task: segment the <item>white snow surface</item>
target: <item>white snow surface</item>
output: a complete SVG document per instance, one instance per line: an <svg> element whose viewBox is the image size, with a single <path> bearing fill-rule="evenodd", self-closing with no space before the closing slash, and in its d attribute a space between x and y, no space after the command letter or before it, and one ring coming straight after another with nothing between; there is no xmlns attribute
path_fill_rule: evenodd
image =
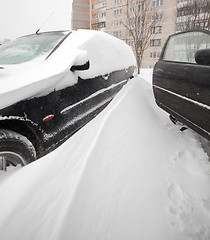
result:
<svg viewBox="0 0 210 240"><path fill-rule="evenodd" d="M50 57L46 60L47 55L40 56L31 61L19 64L7 65L1 65L6 68L0 70L0 109L24 99L36 96L44 95L55 89L57 90L76 84L79 76L84 79L91 78L102 75L108 74L114 71L125 69L136 64L136 60L131 48L121 40L103 32L87 30L77 30L72 32ZM90 68L85 71L81 71L71 72L70 69L73 65L85 64L89 59L90 63Z"/></svg>
<svg viewBox="0 0 210 240"><path fill-rule="evenodd" d="M139 77L135 77L125 86L105 110L56 150L39 160L26 167L0 174L0 231L2 240L48 240L85 240L140 240L210 240L210 165L208 158L196 136L190 129L180 133L179 127L172 124L169 120L167 114L156 106L153 96L151 84Z"/></svg>

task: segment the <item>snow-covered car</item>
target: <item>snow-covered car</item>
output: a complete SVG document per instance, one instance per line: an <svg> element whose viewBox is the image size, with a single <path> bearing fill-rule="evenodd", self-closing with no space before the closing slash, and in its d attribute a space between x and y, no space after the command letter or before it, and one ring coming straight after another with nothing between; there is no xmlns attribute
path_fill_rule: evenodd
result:
<svg viewBox="0 0 210 240"><path fill-rule="evenodd" d="M134 75L136 62L131 48L122 41L112 36L102 32L87 30L79 30L77 31L61 31L38 33L22 37L0 47L0 164L0 168L5 169L8 164L18 165L17 164L25 165L46 154L54 149L62 143L105 108L107 105L126 83Z"/></svg>
<svg viewBox="0 0 210 240"><path fill-rule="evenodd" d="M170 117L173 122L181 122L195 131L210 141L210 62L210 32L206 30L192 30L188 31L182 32L169 36L162 51L159 61L155 65L153 73L153 89L156 102L160 107L170 114Z"/></svg>

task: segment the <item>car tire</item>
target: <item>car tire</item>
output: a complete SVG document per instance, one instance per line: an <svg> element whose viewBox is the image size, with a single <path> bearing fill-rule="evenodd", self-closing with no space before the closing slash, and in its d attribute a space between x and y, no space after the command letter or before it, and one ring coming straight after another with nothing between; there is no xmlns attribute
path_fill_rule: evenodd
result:
<svg viewBox="0 0 210 240"><path fill-rule="evenodd" d="M35 160L36 160L36 152L34 147L32 143L24 136L20 134L13 131L4 129L0 129L0 170L6 170L7 166L11 165L16 166L20 164L20 165L24 166L30 163Z"/></svg>

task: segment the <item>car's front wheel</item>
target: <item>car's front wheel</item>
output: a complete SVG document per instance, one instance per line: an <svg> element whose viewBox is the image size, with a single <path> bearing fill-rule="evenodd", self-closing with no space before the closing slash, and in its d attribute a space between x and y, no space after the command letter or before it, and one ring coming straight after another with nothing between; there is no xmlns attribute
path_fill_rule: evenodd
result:
<svg viewBox="0 0 210 240"><path fill-rule="evenodd" d="M6 170L7 166L11 165L16 166L20 164L20 165L24 166L33 161L36 160L36 152L34 147L32 143L24 136L20 134L13 131L4 129L0 129L0 170Z"/></svg>

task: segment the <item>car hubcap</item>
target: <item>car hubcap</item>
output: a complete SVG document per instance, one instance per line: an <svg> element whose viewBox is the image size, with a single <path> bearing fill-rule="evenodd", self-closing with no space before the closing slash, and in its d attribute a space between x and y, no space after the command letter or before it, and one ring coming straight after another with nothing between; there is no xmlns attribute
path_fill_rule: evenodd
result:
<svg viewBox="0 0 210 240"><path fill-rule="evenodd" d="M26 165L24 160L19 154L12 152L6 151L4 152L0 152L0 170L2 170L6 171L7 166L11 165L16 166L19 164L23 165L22 166Z"/></svg>

